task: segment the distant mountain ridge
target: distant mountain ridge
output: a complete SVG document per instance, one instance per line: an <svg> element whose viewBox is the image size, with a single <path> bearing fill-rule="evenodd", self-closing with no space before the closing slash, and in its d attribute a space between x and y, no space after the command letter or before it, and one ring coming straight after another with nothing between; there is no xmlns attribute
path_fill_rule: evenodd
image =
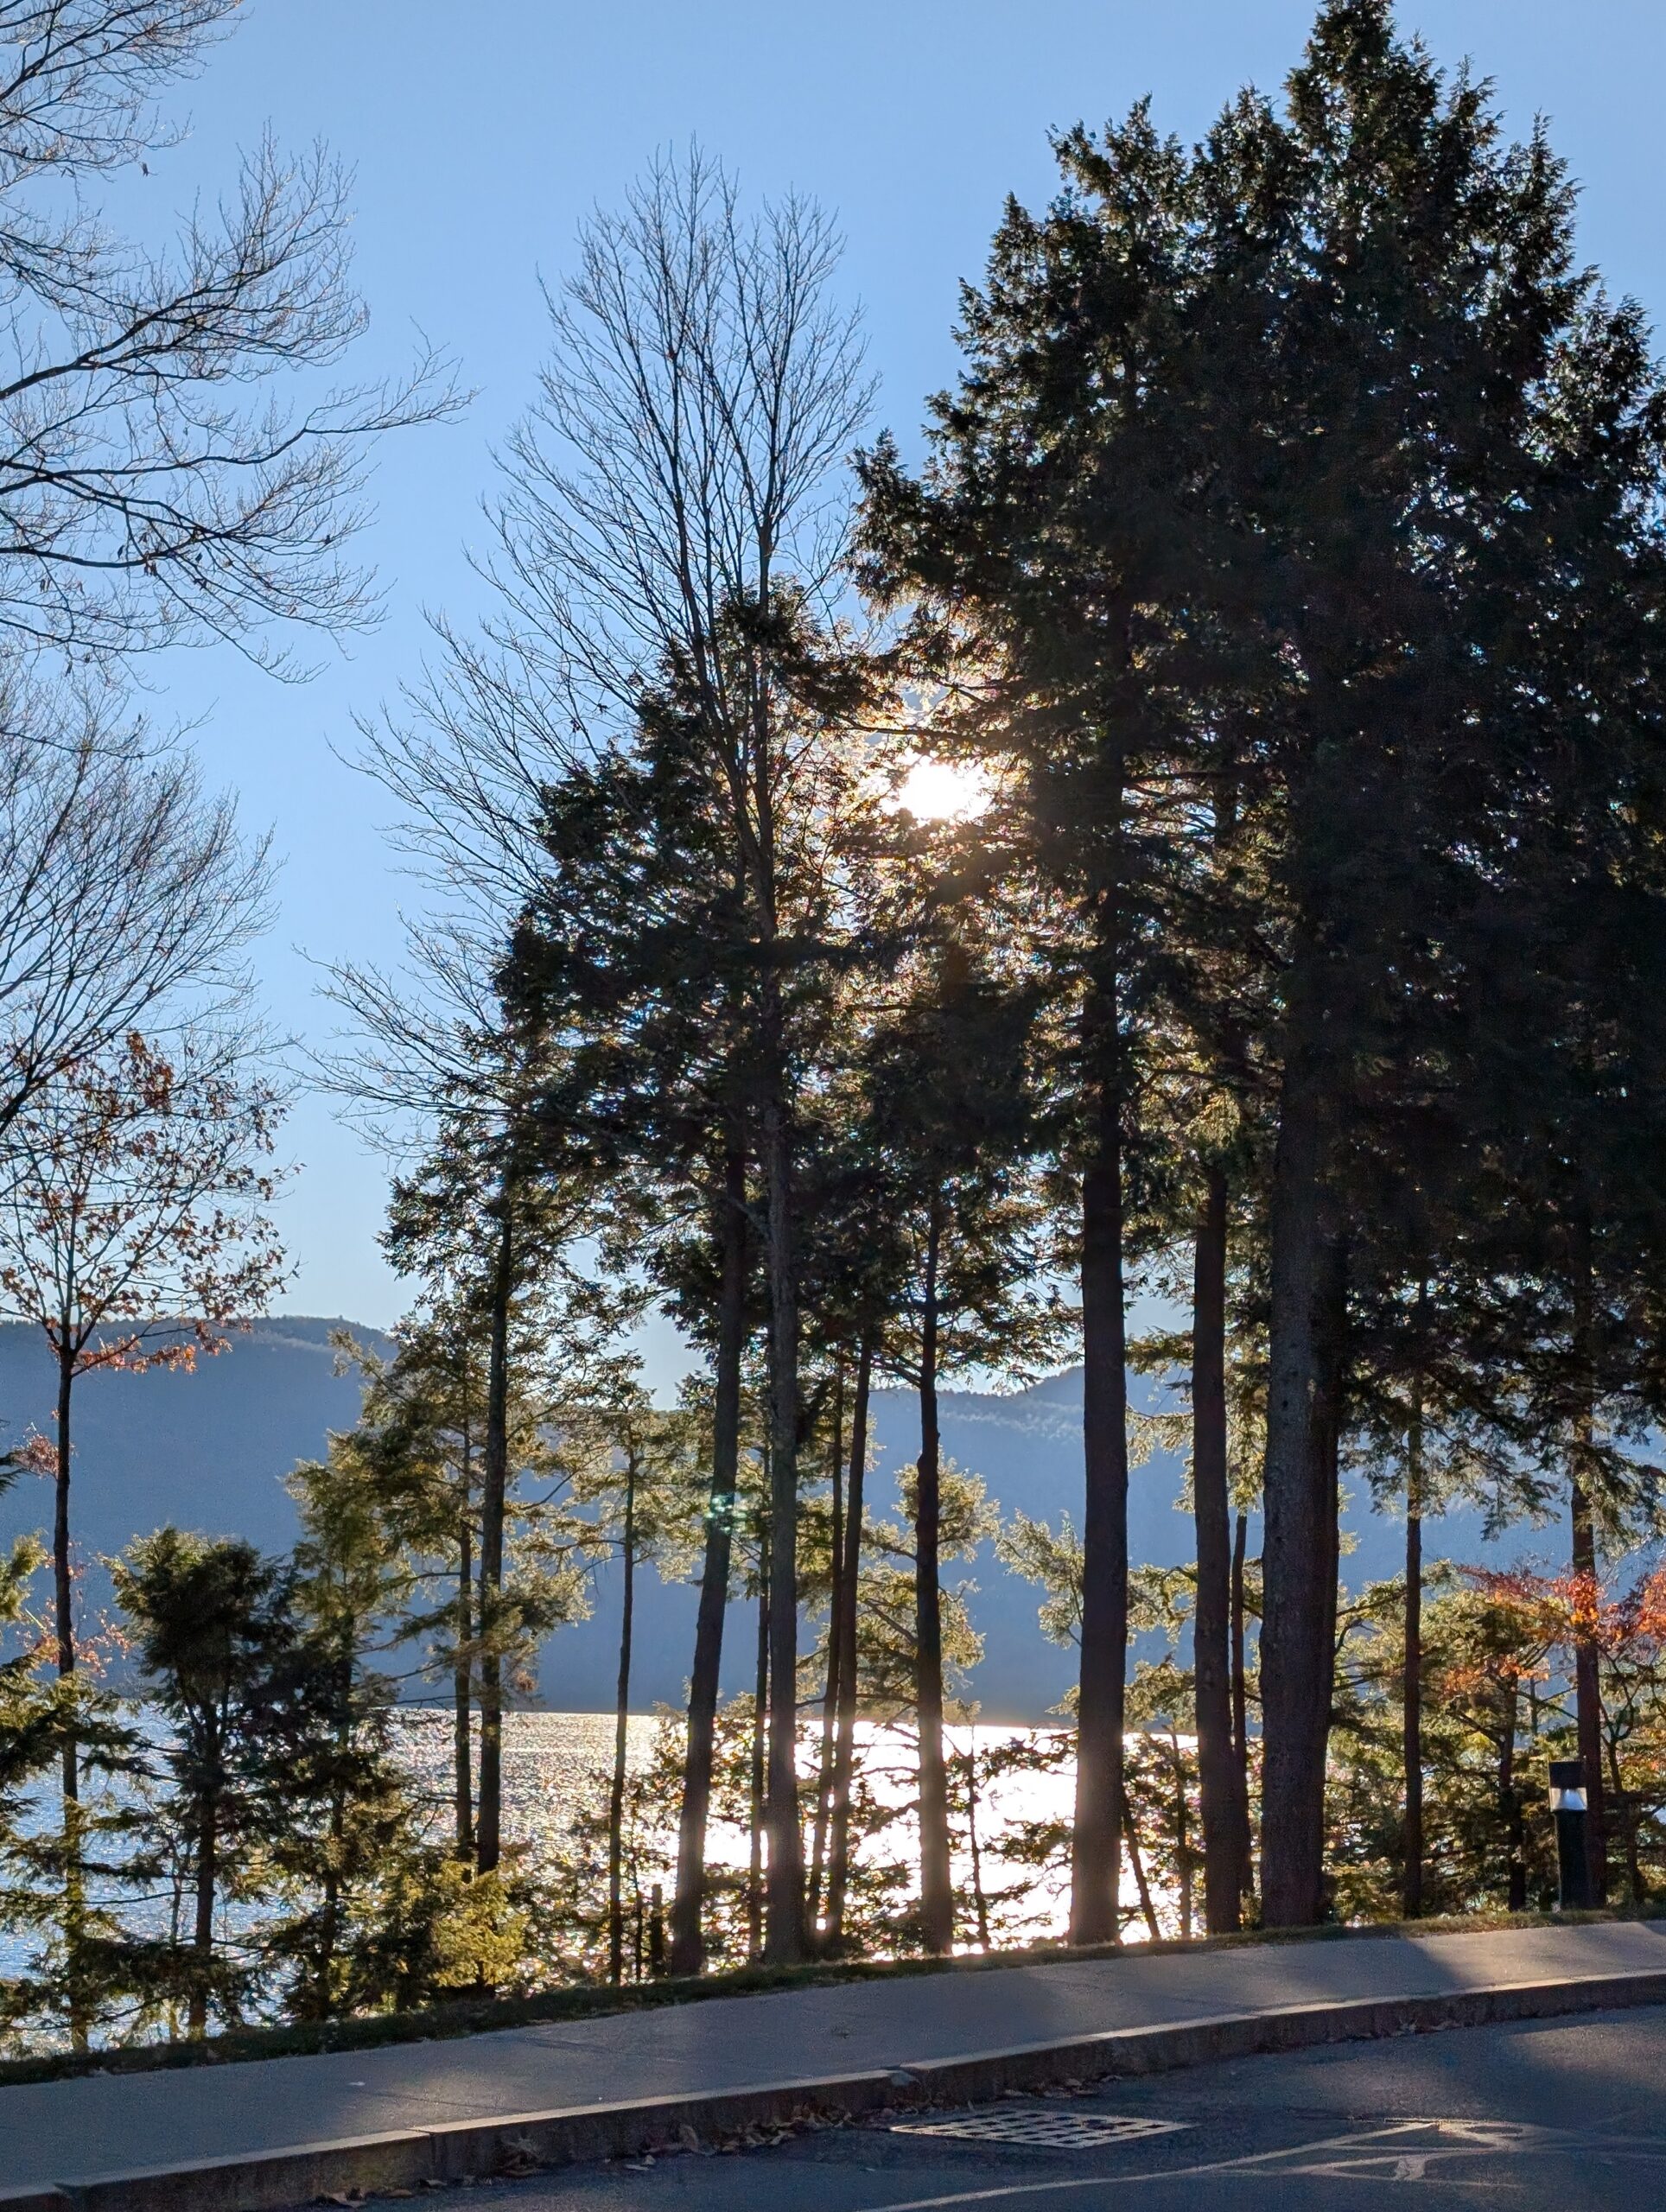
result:
<svg viewBox="0 0 1666 2212"><path fill-rule="evenodd" d="M95 1370L77 1380L74 1395L73 1489L78 1538L88 1553L117 1551L135 1535L171 1520L182 1526L235 1532L270 1548L294 1541L296 1515L281 1480L299 1460L322 1452L329 1429L350 1427L358 1417L361 1388L355 1374L337 1374L330 1336L343 1326L375 1350L391 1349L385 1333L322 1317L276 1316L231 1332L226 1351L199 1358L193 1371L155 1370L136 1375ZM33 1427L52 1435L55 1371L38 1328L15 1322L0 1325L0 1447L10 1448ZM42 1516L24 1484L0 1503L0 1527L31 1526Z"/></svg>
<svg viewBox="0 0 1666 2212"><path fill-rule="evenodd" d="M385 1332L329 1319L282 1315L257 1322L192 1372L92 1373L77 1382L73 1497L77 1541L89 1563L162 1523L245 1536L270 1551L288 1548L297 1528L283 1478L299 1460L322 1455L329 1431L351 1427L359 1411L360 1378L336 1371L330 1336L342 1328L374 1350L391 1348ZM962 1467L979 1474L1004 1511L1050 1521L1082 1518L1081 1373L1074 1369L1012 1395L946 1392L942 1400L943 1447ZM970 1688L990 1719L1038 1719L1061 1700L1074 1677L1074 1655L1047 1643L1036 1624L1040 1592L1005 1569L987 1546L975 1560L948 1572L976 1586L968 1599L987 1651ZM616 1578L606 1569L597 1576L592 1618L556 1634L544 1654L540 1689L551 1707L602 1711L612 1704L616 1663ZM690 1586L660 1586L651 1575L638 1605L634 1703L681 1705L692 1644L696 1594ZM1180 1459L1160 1452L1130 1476L1130 1555L1135 1561L1179 1566L1193 1556L1190 1516L1174 1509L1182 1491ZM51 1434L53 1365L36 1329L0 1323L0 1449L18 1442L32 1426ZM918 1448L917 1405L910 1392L884 1389L873 1401L876 1467L868 1492L875 1512L894 1510L897 1476ZM1426 1555L1466 1560L1559 1552L1558 1531L1515 1532L1504 1546L1486 1541L1478 1514L1470 1510L1428 1524ZM1357 1542L1343 1569L1352 1586L1398 1572L1404 1529L1355 1499L1346 1518ZM0 1539L50 1524L47 1487L28 1478L0 1501ZM747 1687L753 1655L750 1608L734 1608L727 1639L726 1689ZM108 1579L89 1564L86 1598L102 1603Z"/></svg>

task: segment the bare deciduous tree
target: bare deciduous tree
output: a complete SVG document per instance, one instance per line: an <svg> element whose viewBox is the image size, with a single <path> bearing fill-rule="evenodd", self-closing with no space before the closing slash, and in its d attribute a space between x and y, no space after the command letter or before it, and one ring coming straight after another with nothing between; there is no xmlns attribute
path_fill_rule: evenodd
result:
<svg viewBox="0 0 1666 2212"><path fill-rule="evenodd" d="M510 488L497 513L509 645L574 728L629 730L646 695L672 681L691 703L747 901L758 974L749 1014L769 1305L772 1562L768 1789L768 1956L790 1961L804 1949L803 1857L797 1792L797 1516L799 1413L792 1079L780 990L784 803L801 735L780 671L781 629L825 595L844 552L845 505L836 475L869 404L855 318L829 299L840 243L826 213L796 196L745 216L733 181L697 153L658 164L618 214L598 213L583 232L577 271L550 304L554 343L537 409L511 442ZM715 1467L703 1615L694 1671L674 1951L680 1970L697 1962L704 1825L734 1471Z"/></svg>
<svg viewBox="0 0 1666 2212"><path fill-rule="evenodd" d="M410 699L410 722L366 732L370 766L406 806L405 840L450 893L476 944L538 893L549 861L538 839L544 789L574 765L635 743L645 705L670 689L690 703L754 951L755 988L731 1027L746 1032L746 1119L754 1129L766 1197L763 1247L769 1287L773 1507L770 1751L771 1956L796 1957L804 1945L802 1854L796 1783L796 1531L799 1420L793 1169L793 1080L779 988L792 789L823 728L800 712L783 667L828 611L844 556L847 502L838 473L870 401L855 317L830 299L840 241L824 213L795 196L747 216L733 181L697 151L658 163L618 213L596 213L582 232L576 273L549 300L554 343L536 407L510 440L489 576L500 593L501 613L478 644L442 626L442 665ZM705 1832L739 1433L720 1408L738 1399L741 1338L728 1329L716 1379L720 1412L694 1672L671 1963L681 1973L698 1967ZM709 1203L718 1221L746 1203L744 1165L733 1147Z"/></svg>
<svg viewBox="0 0 1666 2212"><path fill-rule="evenodd" d="M425 351L405 378L333 389L287 406L269 388L276 375L329 370L366 327L366 309L348 282L347 176L321 148L294 161L265 141L245 159L236 189L213 209L194 208L168 253L118 237L99 213L92 188L172 143L157 100L199 67L236 10L237 0L0 0L0 634L80 654L127 653L176 640L221 638L281 665L260 639L268 621L353 627L374 610L368 580L342 550L357 525L366 441L381 430L445 415L457 404L442 363Z"/></svg>
<svg viewBox="0 0 1666 2212"><path fill-rule="evenodd" d="M207 798L195 766L175 752L153 745L107 690L45 683L38 672L16 664L0 673L0 1147L15 1117L60 1071L95 1056L131 1029L165 1030L187 999L236 997L242 987L237 956L267 918L269 869L264 841L246 845L238 836L229 800Z"/></svg>
<svg viewBox="0 0 1666 2212"><path fill-rule="evenodd" d="M58 1672L75 1669L70 1522L73 1384L87 1370L192 1364L199 1353L222 1349L226 1328L262 1310L283 1274L283 1257L267 1212L277 1186L270 1155L282 1101L251 1059L259 1040L233 1028L184 1038L164 1053L138 1034L60 1071L14 1120L8 1137L13 1170L0 1209L0 1297L13 1313L42 1329L57 1367L54 1556ZM76 1797L76 1754L73 1742L65 1751L65 1796Z"/></svg>

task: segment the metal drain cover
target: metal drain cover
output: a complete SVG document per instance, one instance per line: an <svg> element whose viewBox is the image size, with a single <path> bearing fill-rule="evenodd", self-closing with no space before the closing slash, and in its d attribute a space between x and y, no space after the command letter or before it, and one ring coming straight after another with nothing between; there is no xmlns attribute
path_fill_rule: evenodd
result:
<svg viewBox="0 0 1666 2212"><path fill-rule="evenodd" d="M890 2123L892 2132L1027 2146L1084 2151L1183 2131L1185 2124L1132 2117L1080 2114L1045 2108L1015 2109L1008 2105L940 2118L898 2120Z"/></svg>

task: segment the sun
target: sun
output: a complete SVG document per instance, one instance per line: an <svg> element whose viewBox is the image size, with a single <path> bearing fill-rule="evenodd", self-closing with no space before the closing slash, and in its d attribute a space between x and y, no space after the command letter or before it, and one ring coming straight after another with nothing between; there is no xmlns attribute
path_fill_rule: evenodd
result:
<svg viewBox="0 0 1666 2212"><path fill-rule="evenodd" d="M954 823L974 819L987 810L992 797L988 772L977 763L953 763L923 755L912 762L897 790L894 804L922 822Z"/></svg>

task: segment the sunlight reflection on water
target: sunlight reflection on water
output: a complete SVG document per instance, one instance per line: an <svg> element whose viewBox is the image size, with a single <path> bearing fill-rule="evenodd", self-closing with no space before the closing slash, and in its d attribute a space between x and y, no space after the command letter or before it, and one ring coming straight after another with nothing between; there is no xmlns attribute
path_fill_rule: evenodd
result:
<svg viewBox="0 0 1666 2212"><path fill-rule="evenodd" d="M1023 1827L1046 1823L1067 1838L1074 1786L1074 1763L1067 1756L1044 1770L985 1771L1014 1749L1040 1748L1058 1737L1055 1730L964 1724L944 1728L945 1751L959 1765L953 1871L957 1885L969 1897L981 1882L992 1942L1009 1945L1063 1938L1067 1925L1068 1882L1065 1871L1017 1865L1007 1852ZM608 1713L516 1711L505 1715L504 1823L506 1841L524 1846L534 1865L565 1841L576 1818L601 1802L613 1757L615 1719ZM918 1866L917 1833L906 1808L915 1789L916 1751L912 1732L900 1727L860 1720L856 1725L857 1768L874 1806L891 1816L882 1829L858 1839L855 1856L870 1866ZM403 1748L438 1834L445 1833L450 1819L453 1716L442 1707L406 1707L398 1718ZM713 1819L708 1839L708 1860L715 1869L742 1870L748 1863L750 1839L744 1822ZM664 1716L637 1714L628 1721L628 1766L639 1774L650 1766ZM1127 1862L1122 1872L1127 1941L1146 1939ZM964 1757L970 1746L975 1751L976 1869L964 1805ZM166 1912L130 1902L124 1916L137 1929L162 1933ZM28 1947L0 1928L0 1973L19 1971ZM670 1803L658 1842L674 1859L676 1805ZM226 1908L223 1925L231 1935L250 1923L247 1911ZM1162 1920L1173 1919L1173 1894L1153 1882ZM41 1794L36 1818L53 1819L57 1801ZM806 1744L804 1772L813 1777L817 1746Z"/></svg>
<svg viewBox="0 0 1666 2212"><path fill-rule="evenodd" d="M1067 1758L1048 1770L983 1771L1011 1747L1043 1745L1058 1732L981 1723L945 1726L945 1751L952 1762L975 1751L976 1844L992 1936L1009 1944L1064 1938L1068 1917L1068 1875L1014 1864L1005 1852L1021 1827L1046 1822L1068 1834L1074 1790L1074 1762ZM529 1847L534 1859L565 1831L588 1800L595 1804L613 1758L614 1722L612 1714L517 1712L506 1718L505 1834ZM862 1839L856 1854L870 1863L919 1863L915 1824L903 1808L915 1794L916 1751L911 1731L861 1720L856 1725L857 1760L874 1803L895 1816L881 1834ZM452 1747L450 1715L436 1711L410 1713L405 1720L412 1765L437 1805L448 1797ZM708 1859L712 1866L738 1871L747 1865L750 1839L744 1824L715 1819L708 1835ZM650 1764L661 1718L638 1714L629 1719L628 1762L639 1774ZM971 1842L963 1804L954 1821L954 1878L969 1895L975 1885ZM1129 1870L1124 1864L1122 1904L1133 1916L1125 1931L1130 1942L1146 1939ZM811 1744L800 1768L808 1781L814 1775L817 1748ZM675 1810L668 1808L664 1841L674 1857ZM1173 1900L1154 1882L1160 1912L1171 1917Z"/></svg>

